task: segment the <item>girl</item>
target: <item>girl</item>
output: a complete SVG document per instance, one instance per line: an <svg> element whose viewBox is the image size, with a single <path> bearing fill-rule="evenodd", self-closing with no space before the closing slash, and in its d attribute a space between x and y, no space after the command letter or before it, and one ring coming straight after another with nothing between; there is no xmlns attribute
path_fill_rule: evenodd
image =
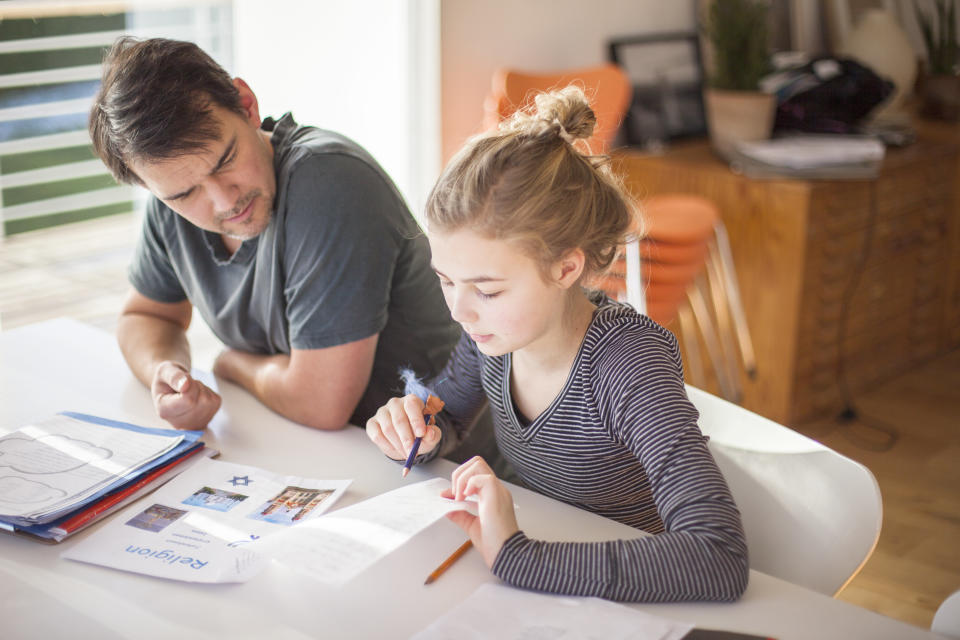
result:
<svg viewBox="0 0 960 640"><path fill-rule="evenodd" d="M418 463L446 453L464 437L471 423L489 400L499 449L525 485L544 494L657 535L599 543L547 542L528 539L517 525L510 493L482 458L473 458L454 471L449 497L478 496L478 517L461 510L449 517L466 531L494 574L515 587L628 601L733 600L744 592L748 574L747 551L738 510L697 426L697 413L685 395L678 346L672 334L628 306L582 288L580 283L608 267L632 225L632 208L600 158L579 154L573 143L590 136L596 120L581 90L570 86L560 92L538 95L534 109L518 113L495 132L473 138L450 163L430 195L425 216L434 265L453 318L463 326L462 337L432 389L446 404L434 427L424 425L421 400L413 395L390 400L366 425L368 436L387 456L404 461L416 437L423 437Z"/></svg>

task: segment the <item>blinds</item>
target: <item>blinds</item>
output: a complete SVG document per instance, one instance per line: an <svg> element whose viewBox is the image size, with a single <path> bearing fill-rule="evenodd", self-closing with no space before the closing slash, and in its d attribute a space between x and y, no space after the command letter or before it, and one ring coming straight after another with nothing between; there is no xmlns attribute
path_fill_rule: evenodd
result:
<svg viewBox="0 0 960 640"><path fill-rule="evenodd" d="M119 35L156 36L195 41L229 70L232 47L231 6L228 2L150 2L89 2L67 3L35 2L0 2L0 218L2 235L133 210L141 190L117 184L93 152L87 131L87 119L91 102L99 86L100 62L105 52Z"/></svg>

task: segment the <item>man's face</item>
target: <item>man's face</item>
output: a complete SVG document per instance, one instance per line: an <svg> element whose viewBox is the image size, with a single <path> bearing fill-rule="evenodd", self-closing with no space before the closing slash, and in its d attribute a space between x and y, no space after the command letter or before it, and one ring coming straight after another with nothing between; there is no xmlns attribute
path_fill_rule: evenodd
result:
<svg viewBox="0 0 960 640"><path fill-rule="evenodd" d="M220 131L219 139L210 142L202 150L170 159L131 161L130 166L148 189L168 206L195 226L239 240L254 238L265 229L271 219L276 187L276 179L273 164L273 151L268 134L259 129L259 116L246 118L214 104L212 113Z"/></svg>

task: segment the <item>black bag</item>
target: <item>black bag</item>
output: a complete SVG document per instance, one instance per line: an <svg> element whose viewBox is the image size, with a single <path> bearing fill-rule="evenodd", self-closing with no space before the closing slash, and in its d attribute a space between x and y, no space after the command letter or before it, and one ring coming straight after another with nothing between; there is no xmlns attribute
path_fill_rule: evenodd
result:
<svg viewBox="0 0 960 640"><path fill-rule="evenodd" d="M802 67L777 74L780 86L774 86L778 99L774 129L778 131L788 130L816 133L853 133L857 131L857 126L875 107L886 99L894 91L894 84L876 74L869 68L852 59L822 57L812 61Z"/></svg>

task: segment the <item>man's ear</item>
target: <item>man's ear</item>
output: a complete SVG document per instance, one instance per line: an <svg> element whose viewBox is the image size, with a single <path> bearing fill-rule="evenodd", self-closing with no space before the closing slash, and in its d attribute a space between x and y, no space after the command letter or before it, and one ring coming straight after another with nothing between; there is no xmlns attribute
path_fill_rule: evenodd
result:
<svg viewBox="0 0 960 640"><path fill-rule="evenodd" d="M582 249L576 248L569 251L554 263L551 269L551 274L554 280L561 288L566 289L579 282L585 266L585 255Z"/></svg>
<svg viewBox="0 0 960 640"><path fill-rule="evenodd" d="M261 120L257 98L245 81L238 77L233 79L233 85L238 89L240 100L240 104L246 115L247 120L258 129L261 125Z"/></svg>

